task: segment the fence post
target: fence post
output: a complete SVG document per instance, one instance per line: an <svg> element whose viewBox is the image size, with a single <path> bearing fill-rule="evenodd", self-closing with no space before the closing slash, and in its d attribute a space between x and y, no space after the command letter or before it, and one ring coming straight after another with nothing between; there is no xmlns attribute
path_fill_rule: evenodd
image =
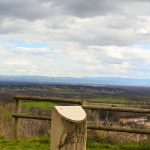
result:
<svg viewBox="0 0 150 150"><path fill-rule="evenodd" d="M20 118L19 117L15 117L14 120L14 138L17 139L19 138L19 134L20 124ZM17 99L16 100L16 108L15 109L17 110L15 110L17 114L20 114L21 110L21 100Z"/></svg>
<svg viewBox="0 0 150 150"><path fill-rule="evenodd" d="M80 105L84 106L85 104L85 100L82 100L82 104Z"/></svg>
<svg viewBox="0 0 150 150"><path fill-rule="evenodd" d="M87 131L87 127L86 114L84 110L83 110L81 106L56 106L52 109L52 113L51 130L51 150L86 150L86 145Z"/></svg>

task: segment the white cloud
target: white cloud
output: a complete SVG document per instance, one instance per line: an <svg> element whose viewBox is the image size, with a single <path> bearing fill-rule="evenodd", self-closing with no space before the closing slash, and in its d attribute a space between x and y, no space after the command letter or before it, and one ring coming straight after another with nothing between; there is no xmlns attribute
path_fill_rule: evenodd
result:
<svg viewBox="0 0 150 150"><path fill-rule="evenodd" d="M150 51L143 48L138 47L138 45L150 44L150 5L149 1L134 0L126 1L109 0L101 1L95 0L91 1L87 0L78 0L74 1L62 0L51 1L47 0L36 0L26 1L18 0L14 1L6 0L8 1L0 0L0 62L1 60L0 69L0 74L28 74L37 75L60 76L117 76L126 77L149 78L150 72L149 68L150 64L149 55L150 57ZM33 45L37 45L36 47L32 46Z"/></svg>

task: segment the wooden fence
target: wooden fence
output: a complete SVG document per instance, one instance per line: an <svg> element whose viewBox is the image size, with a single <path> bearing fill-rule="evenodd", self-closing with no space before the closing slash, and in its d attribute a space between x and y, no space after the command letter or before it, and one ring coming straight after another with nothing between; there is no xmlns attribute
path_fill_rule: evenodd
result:
<svg viewBox="0 0 150 150"><path fill-rule="evenodd" d="M51 121L51 118L46 116L29 115L25 114L21 114L21 101L37 101L48 102L65 103L70 104L81 105L83 109L98 110L111 111L124 112L139 113L150 114L150 109L131 108L114 107L106 106L98 106L88 105L88 103L83 100L73 99L56 98L46 97L31 97L19 96L14 97L14 98L16 102L16 113L13 113L12 116L14 118L15 124L14 133L14 137L17 139L19 136L19 132L20 118L30 119L47 120ZM143 134L150 134L150 130L140 129L129 129L119 128L100 126L93 126L89 125L91 126L87 126L87 129L94 130L102 130L106 131L123 132L132 133Z"/></svg>

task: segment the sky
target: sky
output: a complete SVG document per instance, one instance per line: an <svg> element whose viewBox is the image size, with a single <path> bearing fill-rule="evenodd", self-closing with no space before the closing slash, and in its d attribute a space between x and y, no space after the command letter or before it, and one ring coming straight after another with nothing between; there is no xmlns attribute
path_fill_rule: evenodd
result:
<svg viewBox="0 0 150 150"><path fill-rule="evenodd" d="M5 75L34 75L56 77L118 77L141 78L150 79L150 0L13 0L0 0L0 74Z"/></svg>

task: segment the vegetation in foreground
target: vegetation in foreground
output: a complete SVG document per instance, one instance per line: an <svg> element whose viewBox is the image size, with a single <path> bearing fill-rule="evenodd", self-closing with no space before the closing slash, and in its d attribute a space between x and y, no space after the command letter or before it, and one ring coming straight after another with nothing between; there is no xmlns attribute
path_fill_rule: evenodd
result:
<svg viewBox="0 0 150 150"><path fill-rule="evenodd" d="M44 137L36 138L38 137L28 139L14 140L7 139L7 140L1 137L0 140L0 149L3 150L42 150L49 150L50 146L49 141L50 141L48 137ZM150 143L130 143L116 144L110 145L112 144L107 144L101 143L94 141L88 141L87 144L87 150L100 150L98 149L105 150L149 150L150 148Z"/></svg>
<svg viewBox="0 0 150 150"><path fill-rule="evenodd" d="M17 140L12 140L8 139L0 138L0 149L3 150L43 150L41 149L46 150L50 149L49 148L49 142L48 138L44 137L40 138L37 138Z"/></svg>

